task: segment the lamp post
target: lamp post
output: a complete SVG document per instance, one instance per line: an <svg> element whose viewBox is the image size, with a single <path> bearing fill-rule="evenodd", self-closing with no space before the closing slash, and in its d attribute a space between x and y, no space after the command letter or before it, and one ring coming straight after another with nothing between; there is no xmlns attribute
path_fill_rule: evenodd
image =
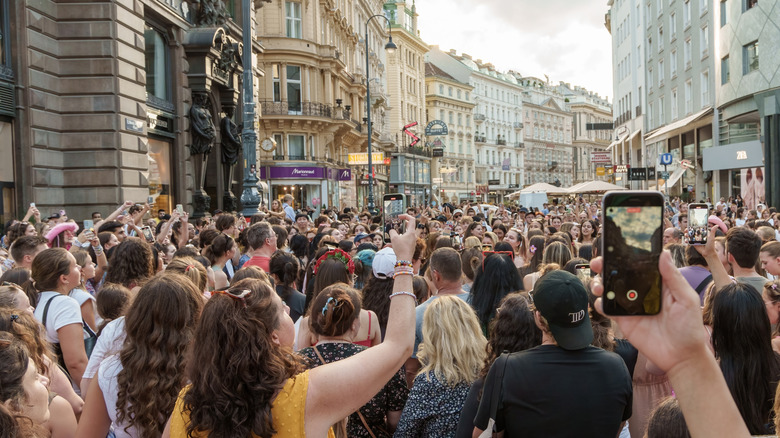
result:
<svg viewBox="0 0 780 438"><path fill-rule="evenodd" d="M253 96L252 55L251 10L252 0L242 0L242 17L243 51L242 57L243 75L242 87L243 101L243 127L241 136L244 156L244 172L243 189L241 197L241 202L243 207L242 214L248 218L257 213L260 202L260 198L257 186L258 182L256 161L256 153L257 135L254 128L255 112L255 104Z"/></svg>
<svg viewBox="0 0 780 438"><path fill-rule="evenodd" d="M368 163L369 172L368 175L368 209L371 216L376 214L373 190L372 134L371 111L370 88L370 72L368 34L368 26L371 20L375 18L380 17L386 20L388 24L389 34L389 40L384 49L391 55L398 47L392 42L392 30L390 26L390 20L382 14L377 14L369 17L365 24L365 50L366 70L365 74L366 78L366 113L368 141L367 145Z"/></svg>

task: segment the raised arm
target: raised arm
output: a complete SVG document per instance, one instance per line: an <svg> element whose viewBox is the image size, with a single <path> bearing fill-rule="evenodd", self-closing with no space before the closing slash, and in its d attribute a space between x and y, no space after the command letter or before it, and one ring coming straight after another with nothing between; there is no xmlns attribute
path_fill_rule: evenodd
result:
<svg viewBox="0 0 780 438"><path fill-rule="evenodd" d="M94 224L94 228L97 230L103 223L111 221L116 220L117 217L123 213L123 211L128 209L135 204L131 201L126 201L121 205L113 212L109 216L102 220Z"/></svg>
<svg viewBox="0 0 780 438"><path fill-rule="evenodd" d="M675 267L668 251L664 251L659 261L659 267L663 280L662 310L658 315L614 317L624 334L632 344L659 368L667 373L679 402L692 437L726 436L731 437L750 437L749 432L731 395L719 366L707 345L708 339L703 326L698 296ZM600 277L596 277L592 283L592 290L598 297L604 292ZM602 259L598 258L591 261L591 268L599 274L602 269ZM601 298L596 300L596 308L603 313Z"/></svg>
<svg viewBox="0 0 780 438"><path fill-rule="evenodd" d="M310 381L306 403L306 434L310 436L322 436L329 426L358 409L371 399L390 379L400 369L404 362L411 354L414 341L415 313L415 299L413 295L401 294L392 297L384 342L347 359L318 367L310 371ZM414 218L404 214L399 217L407 221L406 232L399 236L394 230L390 231L392 245L398 260L411 261L416 239ZM401 292L412 293L412 275L400 275L395 278L393 290L393 294Z"/></svg>
<svg viewBox="0 0 780 438"><path fill-rule="evenodd" d="M719 226L713 226L708 233L707 242L705 246L698 245L694 247L705 259L712 275L716 288L721 288L731 283L732 281L725 268L718 257L715 246L716 232Z"/></svg>

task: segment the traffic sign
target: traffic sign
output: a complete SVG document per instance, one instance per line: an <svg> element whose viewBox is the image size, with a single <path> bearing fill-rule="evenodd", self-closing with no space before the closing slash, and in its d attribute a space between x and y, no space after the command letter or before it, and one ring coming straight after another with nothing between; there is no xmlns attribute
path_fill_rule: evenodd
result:
<svg viewBox="0 0 780 438"><path fill-rule="evenodd" d="M673 157L671 153L662 153L664 154L660 154L660 164L665 165L671 165L673 162Z"/></svg>
<svg viewBox="0 0 780 438"><path fill-rule="evenodd" d="M662 171L661 173L660 171L660 179L667 180L668 180L670 175L669 172Z"/></svg>

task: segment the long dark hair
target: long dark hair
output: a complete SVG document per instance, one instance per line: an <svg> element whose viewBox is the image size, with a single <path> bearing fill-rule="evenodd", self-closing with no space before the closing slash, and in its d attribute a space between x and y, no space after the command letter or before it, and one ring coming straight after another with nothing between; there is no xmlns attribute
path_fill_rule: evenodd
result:
<svg viewBox="0 0 780 438"><path fill-rule="evenodd" d="M282 292L281 296L282 300L287 301L292 293L295 291L295 282L298 278L299 268L298 258L293 255L280 250L277 250L270 259L269 266L269 273L277 276L278 280L277 287L281 287Z"/></svg>
<svg viewBox="0 0 780 438"><path fill-rule="evenodd" d="M312 302L313 308L319 310L310 314L309 325L310 330L318 335L332 337L341 336L350 331L355 320L359 318L361 307L360 295L346 284L342 283L337 283L322 290Z"/></svg>
<svg viewBox="0 0 780 438"><path fill-rule="evenodd" d="M778 358L771 346L771 326L762 296L752 286L742 283L733 283L722 288L713 298L713 315L712 338L714 350L729 389L752 436L770 433L766 426L770 421L778 375Z"/></svg>
<svg viewBox="0 0 780 438"><path fill-rule="evenodd" d="M252 435L269 438L275 434L271 414L271 404L278 391L283 388L287 380L302 371L303 366L295 359L288 347L281 347L272 341L272 332L281 325L279 305L274 302L275 293L265 281L253 279L246 279L232 285L228 292L232 297L221 294L214 294L205 305L192 347L188 370L191 387L184 396L184 411L189 413L190 422L187 426L187 436L193 436L202 431L208 431L211 438L246 437ZM236 298L246 290L251 291L242 299Z"/></svg>
<svg viewBox="0 0 780 438"><path fill-rule="evenodd" d="M534 236L529 241L529 250L531 253L531 257L527 264L520 271L521 275L525 275L536 272L542 262L546 239L542 236Z"/></svg>
<svg viewBox="0 0 780 438"><path fill-rule="evenodd" d="M522 279L512 260L508 255L500 254L488 254L483 260L482 265L478 267L472 288L470 292L471 304L477 314L483 331L487 332L488 325L503 298L510 293L519 291L523 289Z"/></svg>
<svg viewBox="0 0 780 438"><path fill-rule="evenodd" d="M392 292L394 281L393 279L380 279L372 275L364 286L362 293L363 308L375 312L378 318L382 336L384 337L389 316L390 300L389 296Z"/></svg>
<svg viewBox="0 0 780 438"><path fill-rule="evenodd" d="M483 379L487 374L493 362L503 351L513 352L522 351L542 344L542 331L535 325L534 314L530 310L530 301L526 292L508 294L502 301L500 307L501 311L492 320L489 325L490 338L486 347L487 355L484 366L480 375Z"/></svg>

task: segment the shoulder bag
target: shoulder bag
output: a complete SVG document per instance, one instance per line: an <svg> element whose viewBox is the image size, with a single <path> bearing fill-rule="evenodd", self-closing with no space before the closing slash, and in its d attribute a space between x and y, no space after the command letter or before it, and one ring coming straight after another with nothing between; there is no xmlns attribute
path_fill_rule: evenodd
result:
<svg viewBox="0 0 780 438"><path fill-rule="evenodd" d="M494 365L496 368L496 373L492 382L491 381L492 389L490 407L490 414L488 426L479 436L479 438L492 438L495 432L496 424L495 420L497 416L498 408L502 387L503 377L508 359L509 353L505 351L495 360Z"/></svg>
<svg viewBox="0 0 780 438"><path fill-rule="evenodd" d="M82 328L89 336L83 340L87 357L89 358L96 344L97 336L82 318ZM65 364L61 348L60 343L53 343L53 348L57 357L59 365L66 373L70 378L70 375ZM42 318L44 327L46 327L49 307L52 301L62 295L59 293L48 300L44 307Z"/></svg>

